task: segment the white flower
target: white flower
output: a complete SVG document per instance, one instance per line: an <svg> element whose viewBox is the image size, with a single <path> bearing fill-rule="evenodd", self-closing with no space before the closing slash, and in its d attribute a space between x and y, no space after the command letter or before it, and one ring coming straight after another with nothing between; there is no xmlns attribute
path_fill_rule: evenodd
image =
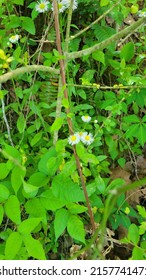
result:
<svg viewBox="0 0 146 280"><path fill-rule="evenodd" d="M19 39L19 35L15 34L17 35L12 35L9 39L10 42L13 43L17 43Z"/></svg>
<svg viewBox="0 0 146 280"><path fill-rule="evenodd" d="M94 123L97 124L98 122L97 118L96 120L95 118Z"/></svg>
<svg viewBox="0 0 146 280"><path fill-rule="evenodd" d="M58 8L60 13L62 13L67 9L69 8L70 4L70 0L58 0ZM73 10L75 10L76 9L78 5L77 0L74 0L73 6ZM53 8L52 9L53 11Z"/></svg>
<svg viewBox="0 0 146 280"><path fill-rule="evenodd" d="M141 17L146 17L146 12L139 10L138 12L138 16Z"/></svg>
<svg viewBox="0 0 146 280"><path fill-rule="evenodd" d="M78 134L79 133L75 133L75 134L69 136L68 140L69 144L74 145L80 142L80 138Z"/></svg>
<svg viewBox="0 0 146 280"><path fill-rule="evenodd" d="M83 122L88 122L86 123L90 122L91 118L90 116L86 115L84 116L81 117L81 118Z"/></svg>
<svg viewBox="0 0 146 280"><path fill-rule="evenodd" d="M81 141L86 145L90 145L94 140L93 136L90 132L89 134L86 132L85 131L81 137Z"/></svg>
<svg viewBox="0 0 146 280"><path fill-rule="evenodd" d="M81 132L78 132L76 133L80 139L81 139L81 138L85 132L79 131Z"/></svg>
<svg viewBox="0 0 146 280"><path fill-rule="evenodd" d="M49 2L45 0L43 0L39 2L38 1L35 7L35 10L40 13L44 13L45 12L49 9L48 6Z"/></svg>

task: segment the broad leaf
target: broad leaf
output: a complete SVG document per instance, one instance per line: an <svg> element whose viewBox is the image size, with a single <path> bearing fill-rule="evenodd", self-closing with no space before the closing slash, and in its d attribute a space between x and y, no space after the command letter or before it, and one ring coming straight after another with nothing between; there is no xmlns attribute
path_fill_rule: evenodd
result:
<svg viewBox="0 0 146 280"><path fill-rule="evenodd" d="M13 190L14 190L14 191L16 195L18 191L22 184L22 178L24 178L26 171L27 170L22 170L20 167L16 166L15 166L12 171L11 176L11 182Z"/></svg>
<svg viewBox="0 0 146 280"><path fill-rule="evenodd" d="M2 180L6 178L10 171L7 167L7 164L5 163L0 163L0 180Z"/></svg>
<svg viewBox="0 0 146 280"><path fill-rule="evenodd" d="M19 251L21 247L22 242L22 238L20 234L17 232L12 232L9 236L7 240L6 239L5 252L5 256L6 260L13 260Z"/></svg>
<svg viewBox="0 0 146 280"><path fill-rule="evenodd" d="M82 221L81 222L80 218L74 215L70 215L69 219L68 220L67 226L67 230L70 236L75 239L84 243L85 245L85 234L84 225Z"/></svg>
<svg viewBox="0 0 146 280"><path fill-rule="evenodd" d="M20 213L21 215L20 208L20 204L18 199L15 195L11 195L8 199L6 203L5 204L5 212L9 219L13 221L15 224L19 225L21 222L21 218Z"/></svg>
<svg viewBox="0 0 146 280"><path fill-rule="evenodd" d="M139 247L134 247L133 251L132 252L132 260L145 260L145 250Z"/></svg>
<svg viewBox="0 0 146 280"><path fill-rule="evenodd" d="M122 119L127 123L127 122L130 123L140 123L140 119L135 115L134 114L127 116Z"/></svg>
<svg viewBox="0 0 146 280"><path fill-rule="evenodd" d="M135 135L142 147L143 147L146 142L146 136L145 138L146 132L146 124L140 124L139 127L138 131L137 129L137 134Z"/></svg>
<svg viewBox="0 0 146 280"><path fill-rule="evenodd" d="M71 214L77 214L82 213L87 211L87 207L85 207L85 206L73 203L70 203L66 205L66 206Z"/></svg>
<svg viewBox="0 0 146 280"><path fill-rule="evenodd" d="M28 252L29 256L39 260L46 260L46 258L44 250L42 246L42 245L39 240L34 239L29 233L28 235L26 235L22 236L23 240L23 241Z"/></svg>
<svg viewBox="0 0 146 280"><path fill-rule="evenodd" d="M85 198L83 192L77 183L75 183L66 175L68 174L61 174L61 173L54 177L54 178L52 182L52 191L54 195L55 196L61 200L65 200L69 202L74 202L85 201Z"/></svg>
<svg viewBox="0 0 146 280"><path fill-rule="evenodd" d="M56 157L57 155L56 151L54 147L50 148L48 152L42 156L41 160L39 162L38 167L39 171L47 175L48 175L48 159L52 157Z"/></svg>
<svg viewBox="0 0 146 280"><path fill-rule="evenodd" d="M31 198L36 196L37 193L39 188L38 186L35 186L31 184L27 183L23 180L23 188L25 192L24 194L24 196L26 192L26 196Z"/></svg>
<svg viewBox="0 0 146 280"><path fill-rule="evenodd" d="M105 185L104 181L101 177L100 175L96 178L95 179L96 187L98 191L102 194L105 192Z"/></svg>
<svg viewBox="0 0 146 280"><path fill-rule="evenodd" d="M134 54L134 44L135 43L129 42L124 46L123 47L120 52L120 55L121 59L125 59L126 62L128 62L133 58Z"/></svg>
<svg viewBox="0 0 146 280"><path fill-rule="evenodd" d="M100 0L100 5L101 7L105 6L109 4L109 0Z"/></svg>
<svg viewBox="0 0 146 280"><path fill-rule="evenodd" d="M95 60L100 62L105 65L105 54L101 51L97 51L99 50L95 51L92 55L92 58Z"/></svg>
<svg viewBox="0 0 146 280"><path fill-rule="evenodd" d="M138 228L135 224L131 224L128 230L128 239L134 243L134 245L137 245L139 241L139 236L140 238L139 233L139 229Z"/></svg>
<svg viewBox="0 0 146 280"><path fill-rule="evenodd" d="M18 118L17 123L17 128L20 134L24 132L26 125L26 121L24 116L22 112Z"/></svg>
<svg viewBox="0 0 146 280"><path fill-rule="evenodd" d="M21 17L22 23L22 28L28 32L33 35L35 35L36 30L35 29L34 21L29 17Z"/></svg>
<svg viewBox="0 0 146 280"><path fill-rule="evenodd" d="M42 138L42 131L39 132L35 134L35 135L30 142L30 144L32 147L36 145Z"/></svg>
<svg viewBox="0 0 146 280"><path fill-rule="evenodd" d="M41 220L40 218L29 218L25 220L21 222L21 223L18 228L18 231L23 235L31 233L39 224Z"/></svg>
<svg viewBox="0 0 146 280"><path fill-rule="evenodd" d="M34 173L30 176L28 183L36 186L37 187L41 187L46 185L48 181L48 178L44 173L38 172Z"/></svg>
<svg viewBox="0 0 146 280"><path fill-rule="evenodd" d="M139 124L134 124L130 126L128 130L127 129L125 136L126 134L126 138L136 137L137 134L139 129Z"/></svg>
<svg viewBox="0 0 146 280"><path fill-rule="evenodd" d="M24 0L12 0L12 3L19 5L23 5L24 4Z"/></svg>
<svg viewBox="0 0 146 280"><path fill-rule="evenodd" d="M45 209L55 211L58 209L62 208L65 205L66 201L61 200L55 197L54 194L53 194L51 189L48 190L42 193L40 197L40 201L45 208Z"/></svg>
<svg viewBox="0 0 146 280"><path fill-rule="evenodd" d="M59 237L64 231L67 225L68 220L69 216L69 212L65 209L62 208L62 209L57 210L55 214L55 217L54 224L55 233L56 241Z"/></svg>
<svg viewBox="0 0 146 280"><path fill-rule="evenodd" d="M5 185L1 184L0 185L0 203L3 202L8 199L9 195L10 194L8 189Z"/></svg>
<svg viewBox="0 0 146 280"><path fill-rule="evenodd" d="M54 122L51 127L51 132L53 132L60 129L63 123L63 118L57 118Z"/></svg>

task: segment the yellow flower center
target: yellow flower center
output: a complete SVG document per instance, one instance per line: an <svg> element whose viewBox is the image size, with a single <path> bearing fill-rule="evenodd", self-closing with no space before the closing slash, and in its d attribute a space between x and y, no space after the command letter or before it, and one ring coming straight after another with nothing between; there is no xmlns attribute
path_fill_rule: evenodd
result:
<svg viewBox="0 0 146 280"><path fill-rule="evenodd" d="M74 134L72 137L71 135L71 140L74 142L76 140L76 136Z"/></svg>
<svg viewBox="0 0 146 280"><path fill-rule="evenodd" d="M40 3L39 8L43 10L45 8L45 4L44 3Z"/></svg>
<svg viewBox="0 0 146 280"><path fill-rule="evenodd" d="M12 38L10 39L15 40L16 38L16 36L14 35L10 37Z"/></svg>
<svg viewBox="0 0 146 280"><path fill-rule="evenodd" d="M85 119L88 119L90 117L88 116L84 116Z"/></svg>
<svg viewBox="0 0 146 280"><path fill-rule="evenodd" d="M90 140L90 136L88 135L86 135L85 138L85 140L89 141Z"/></svg>

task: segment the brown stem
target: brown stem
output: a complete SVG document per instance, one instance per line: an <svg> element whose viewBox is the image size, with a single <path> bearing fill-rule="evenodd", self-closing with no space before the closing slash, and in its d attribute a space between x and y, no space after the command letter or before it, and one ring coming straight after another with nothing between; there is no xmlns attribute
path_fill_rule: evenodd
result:
<svg viewBox="0 0 146 280"><path fill-rule="evenodd" d="M73 146L74 155L76 160L76 163L79 175L80 175L81 182L85 197L88 210L93 231L95 231L95 226L94 219L92 211L90 204L88 195L85 183L84 178L81 167L79 158L76 151L76 146ZM58 17L58 10L57 1L55 0L53 0L54 12L55 21L56 39L57 48L60 55L62 56L61 40L60 35L60 29ZM65 97L68 101L68 92L66 86L65 66L65 65L64 61L61 57L60 62L60 72L62 81L62 85L64 89L64 99ZM67 121L70 135L74 133L73 130L73 126L71 118L68 117L69 112L70 114L70 109L68 108L66 108L67 117Z"/></svg>
<svg viewBox="0 0 146 280"><path fill-rule="evenodd" d="M94 233L95 231L95 226L94 217L92 212L90 203L86 187L85 182L82 171L80 161L76 151L76 147L74 146L73 148L74 152L75 160L76 158L76 163L79 175L80 175L80 179L81 179L82 186L84 193L85 197L88 210L88 211L90 218L91 223Z"/></svg>

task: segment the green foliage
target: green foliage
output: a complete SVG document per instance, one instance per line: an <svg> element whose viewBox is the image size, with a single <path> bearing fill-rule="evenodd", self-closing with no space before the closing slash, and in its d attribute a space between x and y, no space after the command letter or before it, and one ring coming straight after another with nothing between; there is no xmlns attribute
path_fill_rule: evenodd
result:
<svg viewBox="0 0 146 280"><path fill-rule="evenodd" d="M144 218L145 214L145 210L143 206L137 205L139 216L138 215L139 223L140 224L136 225L132 223L128 228L128 230L127 237L126 237L120 241L123 243L127 243L132 244L133 248L132 251L132 255L130 259L135 260L145 260L146 258L146 246L145 241L146 223L142 221L144 220L141 218Z"/></svg>
<svg viewBox="0 0 146 280"><path fill-rule="evenodd" d="M120 242L132 244L133 248L130 259L146 259L146 220L146 212L143 206L139 205L134 209L127 203L125 193L120 194L111 210L107 209L107 201L125 186L126 177L110 177L114 167L125 169L126 161L136 160L136 156L142 155L142 149L145 148L146 120L145 114L146 96L145 90L146 84L145 73L145 47L144 24L133 30L114 41L114 35L121 32L129 24L127 20L134 15L134 22L138 17L138 1L124 0L120 2L105 0L96 1L90 0L78 0L78 8L73 11L69 39L65 38L66 33L68 9L59 14L61 40L63 51L63 56L56 48L56 35L52 14L52 0L48 7L48 12L40 13L35 9L36 1L11 0L1 1L0 6L1 25L0 36L0 76L2 83L0 94L1 103L0 114L1 119L0 144L0 234L1 241L0 252L0 258L7 260L36 259L41 260L52 259L55 253L59 259L70 258L70 247L75 244L83 247L87 245L92 225L89 212L90 206L94 217L94 222L101 225L106 214L112 231L117 231L120 225L127 229L127 236ZM61 78L51 72L37 70L37 65L59 69L61 74L65 71L66 85L62 86ZM80 134L80 141L73 148L68 141L68 137L75 132ZM94 140L88 145L82 138L85 131ZM82 51L83 55L78 58L68 58L68 53L73 54ZM26 66L25 73L17 72L18 76L13 77L14 71ZM35 72L30 72L27 66L35 64ZM64 249L62 245L69 239L71 243ZM89 48L93 48L93 52L89 55L84 53ZM81 119L90 115L91 120L86 122ZM64 60L64 70L60 69L60 61ZM98 246L104 252L104 241ZM13 35L18 35L18 40L12 42ZM100 235L105 236L104 228L101 228ZM108 46L103 47L105 40L109 40ZM131 222L131 217L136 218L136 224ZM10 72L12 76L7 81L2 80L8 77ZM138 179L137 167L134 173ZM85 197L84 183L87 192ZM95 45L100 48L94 50ZM87 203L87 195L90 203Z"/></svg>
<svg viewBox="0 0 146 280"><path fill-rule="evenodd" d="M8 199L5 204L5 210L6 214L11 220L13 222L17 225L19 225L21 221L21 219L20 204L18 199L15 195L11 195Z"/></svg>
<svg viewBox="0 0 146 280"><path fill-rule="evenodd" d="M5 258L8 260L13 260L16 256L20 249L22 244L22 239L21 235L17 232L12 232L9 236L7 240L6 239L5 252Z"/></svg>

